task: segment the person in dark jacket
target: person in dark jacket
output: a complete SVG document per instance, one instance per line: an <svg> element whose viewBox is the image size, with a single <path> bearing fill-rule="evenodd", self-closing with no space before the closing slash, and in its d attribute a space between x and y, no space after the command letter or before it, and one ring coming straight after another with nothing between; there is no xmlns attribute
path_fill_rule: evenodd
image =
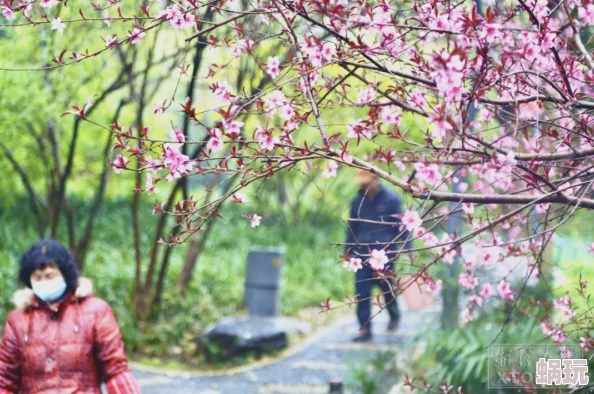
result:
<svg viewBox="0 0 594 394"><path fill-rule="evenodd" d="M19 278L26 288L18 291L13 298L17 308L8 315L0 344L0 394L53 394L57 393L80 394L101 394L101 384L105 383L108 394L140 394L140 390L128 366L119 329L112 310L108 303L92 295L92 285L88 279L79 278L73 258L66 248L56 241L48 240L35 243L21 258Z"/></svg>
<svg viewBox="0 0 594 394"><path fill-rule="evenodd" d="M390 316L388 331L397 329L400 319L400 313L397 301L393 294L395 290L394 282L390 279L378 279L378 270L386 273L392 269L392 264L401 245L408 239L408 233L400 234L401 219L395 215L402 213L402 206L401 201L397 194L381 184L378 176L366 170L357 170L357 183L362 187L351 203L350 217L347 229L346 254L352 259L361 259L362 265L356 272L357 316L361 328L357 336L353 340L357 342L368 341L372 338L371 309L371 294L374 286L379 286L384 296L386 308Z"/></svg>

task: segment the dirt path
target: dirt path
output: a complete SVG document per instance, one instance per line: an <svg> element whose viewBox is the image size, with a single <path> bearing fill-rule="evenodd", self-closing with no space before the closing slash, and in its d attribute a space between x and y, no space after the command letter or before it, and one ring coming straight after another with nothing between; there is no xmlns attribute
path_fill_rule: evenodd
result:
<svg viewBox="0 0 594 394"><path fill-rule="evenodd" d="M357 333L358 325L354 318L342 319L312 334L310 338L290 349L278 359L265 363L261 363L212 374L198 372L172 372L138 366L133 366L133 371L138 380L144 394L290 394L299 393L308 394L327 393L329 381L335 378L347 379L351 369L350 365L368 360L379 351L402 351L413 336L435 322L435 313L427 312L404 312L401 326L397 332L386 332L387 316L383 313L374 320L374 337L372 342L365 344L355 344L350 341L351 337Z"/></svg>

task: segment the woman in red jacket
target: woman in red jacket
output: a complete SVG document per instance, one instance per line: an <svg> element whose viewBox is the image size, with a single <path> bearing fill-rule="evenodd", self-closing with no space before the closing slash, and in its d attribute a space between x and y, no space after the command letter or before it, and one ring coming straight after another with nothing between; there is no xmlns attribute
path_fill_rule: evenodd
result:
<svg viewBox="0 0 594 394"><path fill-rule="evenodd" d="M56 241L39 241L21 257L19 279L27 288L16 293L14 299L17 308L8 315L0 346L0 394L75 394L101 394L101 384L106 383L108 394L138 394L140 390L128 367L120 332L111 307L103 300L92 296L92 287L90 281L79 277L72 257L66 248Z"/></svg>

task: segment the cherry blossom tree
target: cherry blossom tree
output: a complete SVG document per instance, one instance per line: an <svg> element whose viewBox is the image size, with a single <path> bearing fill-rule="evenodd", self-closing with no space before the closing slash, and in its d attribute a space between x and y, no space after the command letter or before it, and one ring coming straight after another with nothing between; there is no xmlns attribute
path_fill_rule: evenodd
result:
<svg viewBox="0 0 594 394"><path fill-rule="evenodd" d="M155 131L143 120L131 126L98 124L80 103L65 114L96 125L97 130L112 134L117 157L109 162L116 172L132 171L145 174L134 193L155 193L154 214L174 216L175 230L158 240L164 245L180 244L207 227L223 203L247 204L251 185L267 181L282 172L322 173L323 178L332 178L348 167L369 170L400 191L408 203L401 217L404 233L392 242L400 247L396 252L374 251L363 259L341 255L345 268L354 272L367 263L381 275L393 275L382 270L388 259L398 257L400 263L416 273L399 285L398 292L417 281L436 294L443 286L434 269L460 260L463 265L457 282L470 296L461 318L469 322L491 297L509 304L513 314L526 286L544 275L545 249L574 215L594 209L592 190L594 179L593 101L594 65L590 45L594 6L590 0L522 0L488 1L479 8L472 1L304 0L188 0L172 3L145 2L135 9L115 0L78 9L82 5L52 0L4 0L1 7L6 27L33 28L48 23L56 36L76 23L109 25L109 33L89 35L89 49L78 49L67 59L66 48L57 48L53 65L22 68L0 65L4 72L55 70L116 53L118 47L146 45L150 37L161 33L173 39L159 44L185 48L203 47L211 54L206 77L212 100L175 93L163 100L141 105L160 117L171 117L171 130ZM591 310L577 310L569 295L553 304L563 318L539 317L544 335L561 345L568 336L581 337L583 348L592 351L592 337L583 322L592 320ZM167 202L155 192L169 182L209 175L220 178L216 197L209 193L199 196L172 194ZM183 112L184 122L200 129L202 137L192 138L175 124L177 111ZM266 224L266 218L248 208L241 220L249 220L253 229ZM251 78L234 85L238 64L252 71ZM458 216L463 224L455 231L442 231L450 216ZM587 298L587 281L577 278L577 297ZM512 258L517 264L503 272L497 269ZM518 273L526 280L514 288L511 278ZM487 280L477 273L492 270L498 277ZM176 72L180 79L188 76L183 63ZM59 13L65 6L71 10L66 18ZM188 148L196 147L198 154L190 156Z"/></svg>

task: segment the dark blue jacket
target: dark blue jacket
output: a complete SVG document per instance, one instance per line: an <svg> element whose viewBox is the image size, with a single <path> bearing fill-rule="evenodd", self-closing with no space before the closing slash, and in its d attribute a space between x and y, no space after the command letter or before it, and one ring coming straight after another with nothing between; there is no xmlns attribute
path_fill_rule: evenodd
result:
<svg viewBox="0 0 594 394"><path fill-rule="evenodd" d="M401 200L397 194L384 186L382 184L379 190L374 197L370 197L361 190L351 202L350 219L347 228L347 244L345 250L350 250L350 255L355 256L358 254L370 254L370 249L382 249L396 238L400 232L401 219L392 216L403 212ZM395 255L395 251L402 249L402 245L398 242L403 242L408 238L408 234L405 233L397 240L398 244L393 244L385 249L388 255L392 259ZM356 220L359 219L385 223L368 223ZM372 245L357 245L358 243L363 244L374 244Z"/></svg>

